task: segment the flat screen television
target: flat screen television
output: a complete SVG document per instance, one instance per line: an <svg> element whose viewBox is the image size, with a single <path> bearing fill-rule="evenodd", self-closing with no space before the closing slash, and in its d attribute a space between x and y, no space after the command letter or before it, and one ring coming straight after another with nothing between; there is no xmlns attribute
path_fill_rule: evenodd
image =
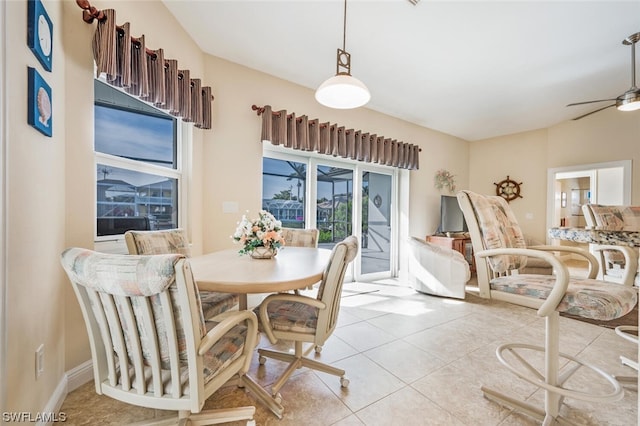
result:
<svg viewBox="0 0 640 426"><path fill-rule="evenodd" d="M460 207L456 196L441 195L440 212L441 215L440 222L437 232L439 234L468 232L467 224L466 224L463 213Z"/></svg>

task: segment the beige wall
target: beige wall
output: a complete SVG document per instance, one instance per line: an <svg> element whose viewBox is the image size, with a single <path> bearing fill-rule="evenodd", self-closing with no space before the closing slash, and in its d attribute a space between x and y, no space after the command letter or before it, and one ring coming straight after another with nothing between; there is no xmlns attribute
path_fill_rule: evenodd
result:
<svg viewBox="0 0 640 426"><path fill-rule="evenodd" d="M174 58L214 88L214 128L209 131L193 130L194 139L192 163L187 172L193 189L189 195L189 225L195 253L231 246L230 236L242 211L259 209L262 147L259 141L260 119L251 109L251 104L264 104L421 145L421 169L411 173L406 234L421 236L434 232L438 223L439 192L433 187L433 175L441 167L455 174L458 187L493 194L496 183L508 175L523 183L523 197L512 204L527 234L544 235L546 168L629 158L638 160L639 113L624 114L609 110L578 122L563 123L552 128L471 143L362 108L354 111L336 111L319 106L313 99L313 91L202 53L160 3L114 2L118 23L130 21L134 35L146 34L149 48L164 47L166 56ZM86 26L74 1L44 1L54 24L54 70L45 73L25 44L27 2L6 2L8 43L6 76L8 80L7 201L7 324L7 411L42 411L67 371L91 358L84 328L76 300L58 262L61 251L68 246L93 247L94 178L92 88L93 70L90 41L95 24ZM38 68L53 89L54 138L46 138L26 124L27 65ZM36 381L34 374L34 353L40 342L45 344L45 374ZM223 201L238 201L239 214L222 214ZM640 173L634 173L633 200L640 200ZM532 219L521 219L531 212Z"/></svg>
<svg viewBox="0 0 640 426"><path fill-rule="evenodd" d="M44 71L25 43L27 28L27 2L6 1L7 47L8 112L7 169L7 273L6 294L8 302L6 312L7 340L6 356L8 393L4 406L5 410L37 412L44 409L61 383L65 372L90 359L86 330L74 295L59 262L60 253L68 246L93 247L94 217L94 185L95 167L93 157L93 63L91 51L91 38L95 26L86 25L81 18L81 11L74 2L45 1L44 5L54 24L53 71ZM160 4L153 7L154 19L148 19L149 7L142 2L117 3L118 23L130 20L135 34L146 33L149 47L164 47L167 57L175 58L190 68L195 76L201 76L206 84L201 51ZM53 112L53 138L45 137L27 124L27 66L35 67L52 88ZM200 216L201 192L197 190L190 198L194 244L201 246ZM34 371L35 351L42 342L45 348L45 373L36 381ZM194 153L201 154L202 131L194 130ZM199 180L201 175L199 155L189 173Z"/></svg>
<svg viewBox="0 0 640 426"><path fill-rule="evenodd" d="M640 111L623 113L611 108L580 120L564 122L546 129L488 139L471 143L470 148L470 189L484 194L495 194L495 182L499 182L508 175L514 180L522 183L522 198L510 203L526 236L545 242L547 229L546 218L546 201L547 169L561 167L632 159L633 164L632 183L632 203L636 204L640 202L640 128Z"/></svg>
<svg viewBox="0 0 640 426"><path fill-rule="evenodd" d="M433 188L433 176L438 168L446 168L455 174L460 185L467 185L468 143L460 139L414 125L364 108L346 111L331 110L318 104L314 98L314 91L215 57L207 56L207 75L215 76L214 92L216 97L214 109L214 129L206 134L203 146L204 170L204 179L202 187L204 191L204 251L233 247L233 242L230 237L241 214L248 210L254 215L261 206L261 173L262 145L260 141L261 118L250 108L254 104L261 106L268 104L275 110L282 109L326 121L416 144L422 147L420 170L411 173L409 233L421 236L435 232L439 218L439 192ZM222 204L226 201L238 202L239 213L222 213Z"/></svg>
<svg viewBox="0 0 640 426"><path fill-rule="evenodd" d="M548 153L548 162L547 167L552 168L577 165L624 160L632 160L633 169L632 176L632 204L640 204L640 111L630 112L620 112L614 108L610 108L577 121L568 121L549 128Z"/></svg>
<svg viewBox="0 0 640 426"><path fill-rule="evenodd" d="M473 142L470 146L470 184L469 189L478 193L496 195L496 187L494 183L498 183L507 177L521 184L521 197L510 203L526 236L544 241L546 213L546 190L547 148L548 130L539 130Z"/></svg>
<svg viewBox="0 0 640 426"><path fill-rule="evenodd" d="M59 382L64 366L64 313L65 296L60 284L62 278L58 258L65 241L65 119L65 63L59 47L62 42L61 31L55 31L54 40L53 73L46 72L26 45L27 2L7 1L7 61L6 68L8 109L7 150L7 195L7 235L6 320L8 345L6 349L7 381L7 397L6 408L16 411L36 410L42 408ZM27 66L36 68L52 89L53 138L46 137L27 124ZM45 348L44 374L35 382L35 351L42 342ZM59 3L46 5L50 16L54 23L61 23L62 8Z"/></svg>
<svg viewBox="0 0 640 426"><path fill-rule="evenodd" d="M8 65L7 74L10 101L7 158L8 203L7 272L7 387L10 391L5 406L10 411L41 411L49 402L66 372L90 359L86 332L75 297L59 263L60 253L68 246L93 247L94 212L93 105L93 64L90 45L94 26L81 21L81 11L73 1L44 0L44 4L54 23L53 73L44 72L25 44L27 2L7 2ZM251 109L252 103L271 105L420 145L422 149L420 170L411 173L408 232L417 235L431 234L437 225L439 194L433 187L433 175L438 168L445 168L456 174L458 185L467 186L469 157L468 142L364 109L341 113L315 104L312 90L203 54L159 2L151 9L146 2L113 2L119 25L130 20L133 35L145 34L148 48L165 48L165 56L175 59L214 90L214 128L209 131L193 130L193 153L187 173L193 191L188 194L189 214L188 223L195 253L227 247L239 215L221 213L222 201L238 201L240 212L260 208L261 164L260 119ZM27 65L38 68L53 90L54 138L46 138L26 124ZM45 344L45 373L36 382L34 374L35 350L41 342ZM98 6L108 9L108 2Z"/></svg>

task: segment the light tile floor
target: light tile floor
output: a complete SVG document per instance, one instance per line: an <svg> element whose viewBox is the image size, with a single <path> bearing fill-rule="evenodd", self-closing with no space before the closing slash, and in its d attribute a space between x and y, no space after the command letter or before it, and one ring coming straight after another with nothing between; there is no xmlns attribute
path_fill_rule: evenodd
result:
<svg viewBox="0 0 640 426"><path fill-rule="evenodd" d="M229 406L257 405L256 424L263 425L530 425L538 423L527 416L511 412L484 398L479 386L485 384L540 404L542 394L531 385L517 379L496 360L495 349L500 343L514 341L542 344L544 333L544 320L537 318L534 310L476 297L471 286L466 300L439 298L417 293L393 279L376 283L345 283L338 327L321 352L320 359L345 369L350 382L349 388L342 389L337 377L302 368L281 389L285 411L284 419L279 420L241 389L230 387L222 389L206 402L205 409ZM569 319L561 318L561 351L580 356L612 374L635 375L631 369L620 364L619 355L635 359L639 348L615 335L613 330ZM88 383L68 395L61 410L66 413L70 425L91 424L124 424L154 417L154 411L129 406L95 394L93 383ZM638 395L636 386L626 387L624 399L613 403L591 403L567 398L561 413L575 425L638 425ZM267 388L284 369L283 363L271 359L261 367L255 355L250 374ZM264 337L260 346L271 346Z"/></svg>

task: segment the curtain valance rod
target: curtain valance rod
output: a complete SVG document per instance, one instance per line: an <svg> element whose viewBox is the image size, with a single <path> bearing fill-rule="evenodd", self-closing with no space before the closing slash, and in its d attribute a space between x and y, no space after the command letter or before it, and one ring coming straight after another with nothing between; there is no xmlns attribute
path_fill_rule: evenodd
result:
<svg viewBox="0 0 640 426"><path fill-rule="evenodd" d="M76 4L83 10L83 21L88 24L92 24L95 19L101 22L107 20L107 17L103 10L98 10L96 7L92 6L88 0L76 0ZM145 47L145 53L155 59L159 56L153 51ZM133 44L134 43L138 48L142 45L140 39L132 36L130 38ZM124 28L122 26L116 25L116 29L120 37L124 36L125 34ZM165 65L166 68L168 65Z"/></svg>
<svg viewBox="0 0 640 426"><path fill-rule="evenodd" d="M90 4L89 0L76 0L76 4L83 10L83 21L90 24L97 20L97 27L92 40L92 47L97 76L105 75L106 82L146 102L202 129L211 129L211 104L214 99L210 86L203 86L200 78L191 78L190 70L179 67L178 60L164 57L164 49L160 48L153 50L147 48L145 44L145 36L135 37L131 35L129 21L119 26L116 22L116 11L112 9L99 10Z"/></svg>
<svg viewBox="0 0 640 426"><path fill-rule="evenodd" d="M303 151L313 151L323 154L348 158L359 161L374 163L417 171L419 167L419 154L422 150L417 145L411 144L359 130L347 129L343 126L326 122L320 123L319 119L311 119L304 115L297 117L294 112L288 114L286 110L272 111L270 104L260 107L252 104L252 108L258 116L262 116L262 122L261 141L268 141L272 144Z"/></svg>
<svg viewBox="0 0 640 426"><path fill-rule="evenodd" d="M91 5L88 0L76 0L77 5L83 10L83 21L89 24L92 24L94 20L105 21L107 18L106 14L102 11ZM142 45L141 39L131 36L130 38L132 43L139 49ZM158 57L157 53L151 49L145 48L145 53L153 59L157 59ZM124 37L126 33L123 26L116 25L116 29L120 37ZM179 72L178 77L180 79L184 78L184 74ZM166 70L170 66L166 60L164 66Z"/></svg>

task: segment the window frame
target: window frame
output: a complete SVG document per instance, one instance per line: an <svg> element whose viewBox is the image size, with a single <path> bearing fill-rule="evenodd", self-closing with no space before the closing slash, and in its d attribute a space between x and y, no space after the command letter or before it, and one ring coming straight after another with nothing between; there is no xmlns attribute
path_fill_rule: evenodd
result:
<svg viewBox="0 0 640 426"><path fill-rule="evenodd" d="M93 147L93 171L97 170L98 164L130 170L136 172L152 174L157 176L175 179L178 193L176 199L177 218L176 227L187 228L188 222L189 176L184 171L188 170L190 154L192 149L192 128L179 117L175 117L155 107L151 104L139 100L116 87L109 86L112 90L116 90L157 111L159 116L165 116L175 120L174 132L175 148L175 168L158 165L130 159L100 152L95 150L95 141L92 141ZM97 236L97 174L93 181L93 226L94 248L99 251L116 252L127 252L123 234L101 236ZM95 105L134 112L153 116L154 114L146 111L127 108L120 105L93 100Z"/></svg>

